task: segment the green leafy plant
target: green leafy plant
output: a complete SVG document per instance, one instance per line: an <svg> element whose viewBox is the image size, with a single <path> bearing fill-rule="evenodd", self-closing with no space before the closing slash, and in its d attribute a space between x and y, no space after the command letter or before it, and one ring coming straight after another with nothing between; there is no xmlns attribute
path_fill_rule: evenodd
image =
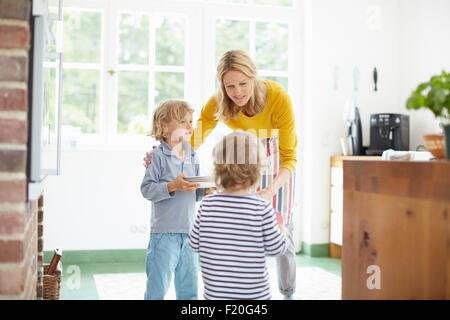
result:
<svg viewBox="0 0 450 320"><path fill-rule="evenodd" d="M433 112L436 118L440 119L442 125L446 125L450 124L450 72L442 71L440 75L432 76L428 82L421 83L411 94L408 99L406 105L407 109L415 109L426 108Z"/></svg>

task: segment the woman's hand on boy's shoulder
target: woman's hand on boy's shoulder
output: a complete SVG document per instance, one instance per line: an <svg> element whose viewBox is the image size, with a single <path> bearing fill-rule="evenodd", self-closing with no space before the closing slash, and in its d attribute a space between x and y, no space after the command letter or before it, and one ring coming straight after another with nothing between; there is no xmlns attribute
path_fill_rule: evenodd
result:
<svg viewBox="0 0 450 320"><path fill-rule="evenodd" d="M149 168L148 167L151 163L152 153L155 151L156 147L157 146L153 146L152 151L148 152L147 151L143 159L144 163L143 161L143 165L145 168Z"/></svg>

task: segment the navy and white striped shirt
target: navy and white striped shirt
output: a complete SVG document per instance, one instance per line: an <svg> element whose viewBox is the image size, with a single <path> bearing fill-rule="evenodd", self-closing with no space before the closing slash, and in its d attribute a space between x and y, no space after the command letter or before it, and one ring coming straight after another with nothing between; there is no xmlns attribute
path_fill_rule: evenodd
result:
<svg viewBox="0 0 450 320"><path fill-rule="evenodd" d="M204 288L204 299L271 299L271 291L265 256L272 256L284 254L287 249L287 241L277 225L274 210L269 202L254 195L236 195L217 193L203 198L195 221L189 235L190 244L194 251L199 252Z"/></svg>

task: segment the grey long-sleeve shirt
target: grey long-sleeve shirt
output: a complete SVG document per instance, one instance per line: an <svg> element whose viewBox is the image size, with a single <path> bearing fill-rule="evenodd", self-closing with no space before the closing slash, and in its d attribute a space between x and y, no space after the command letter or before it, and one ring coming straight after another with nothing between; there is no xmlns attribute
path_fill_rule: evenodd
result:
<svg viewBox="0 0 450 320"><path fill-rule="evenodd" d="M151 163L147 168L141 186L141 192L144 197L152 202L151 209L151 233L189 233L194 221L195 215L195 202L200 200L204 193L204 189L198 189L192 192L176 191L169 193L167 184L183 173L187 176L199 176L199 165L196 153L188 143L183 143L183 147L186 152L183 160L172 153L171 147L162 140L160 144L152 153L152 159Z"/></svg>

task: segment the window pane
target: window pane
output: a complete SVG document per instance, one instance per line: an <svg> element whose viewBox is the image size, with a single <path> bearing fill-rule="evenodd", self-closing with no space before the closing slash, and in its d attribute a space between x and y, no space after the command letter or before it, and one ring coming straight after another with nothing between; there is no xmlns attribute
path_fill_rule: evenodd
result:
<svg viewBox="0 0 450 320"><path fill-rule="evenodd" d="M50 30L51 34L49 33L46 34L46 41L45 54L44 58L46 62L55 62L57 57L56 48L56 35L57 37L56 28L56 22L58 18L58 14L55 10L57 9L52 7L53 8L49 8L49 16L48 21L50 25Z"/></svg>
<svg viewBox="0 0 450 320"><path fill-rule="evenodd" d="M54 68L48 68L44 67L43 77L44 85L44 105L43 118L44 126L48 128L51 133L55 130L56 120L55 110L56 102L55 90L56 72Z"/></svg>
<svg viewBox="0 0 450 320"><path fill-rule="evenodd" d="M292 7L295 1L296 0L253 0L253 1L254 4L263 5L282 6L287 7Z"/></svg>
<svg viewBox="0 0 450 320"><path fill-rule="evenodd" d="M266 79L269 79L277 82L283 86L286 91L288 90L288 78L286 77L277 77L267 76Z"/></svg>
<svg viewBox="0 0 450 320"><path fill-rule="evenodd" d="M147 118L148 110L148 72L123 71L118 73L118 133L137 133L141 134L145 133L149 126Z"/></svg>
<svg viewBox="0 0 450 320"><path fill-rule="evenodd" d="M155 93L155 102L157 105L160 101L168 99L184 99L184 73L162 72L157 72L155 75L156 88Z"/></svg>
<svg viewBox="0 0 450 320"><path fill-rule="evenodd" d="M160 17L161 23L156 30L156 65L174 65L183 66L185 58L185 20L180 17Z"/></svg>
<svg viewBox="0 0 450 320"><path fill-rule="evenodd" d="M216 62L220 60L221 56L228 50L242 50L248 53L249 49L249 21L218 20L216 22Z"/></svg>
<svg viewBox="0 0 450 320"><path fill-rule="evenodd" d="M101 44L101 14L97 12L92 12L69 10L65 10L64 13L64 62L77 62L96 63L100 62Z"/></svg>
<svg viewBox="0 0 450 320"><path fill-rule="evenodd" d="M259 69L272 70L282 70L284 71L288 69L288 24L257 22L255 27L256 31L256 64Z"/></svg>
<svg viewBox="0 0 450 320"><path fill-rule="evenodd" d="M149 21L148 16L129 14L121 14L119 18L119 63L124 64L148 64L149 40Z"/></svg>
<svg viewBox="0 0 450 320"><path fill-rule="evenodd" d="M98 132L99 118L100 72L96 70L86 70L64 69L63 74L63 81L64 85L62 87L63 91L62 102L62 125L72 126L74 131L76 130L81 133L94 133Z"/></svg>

